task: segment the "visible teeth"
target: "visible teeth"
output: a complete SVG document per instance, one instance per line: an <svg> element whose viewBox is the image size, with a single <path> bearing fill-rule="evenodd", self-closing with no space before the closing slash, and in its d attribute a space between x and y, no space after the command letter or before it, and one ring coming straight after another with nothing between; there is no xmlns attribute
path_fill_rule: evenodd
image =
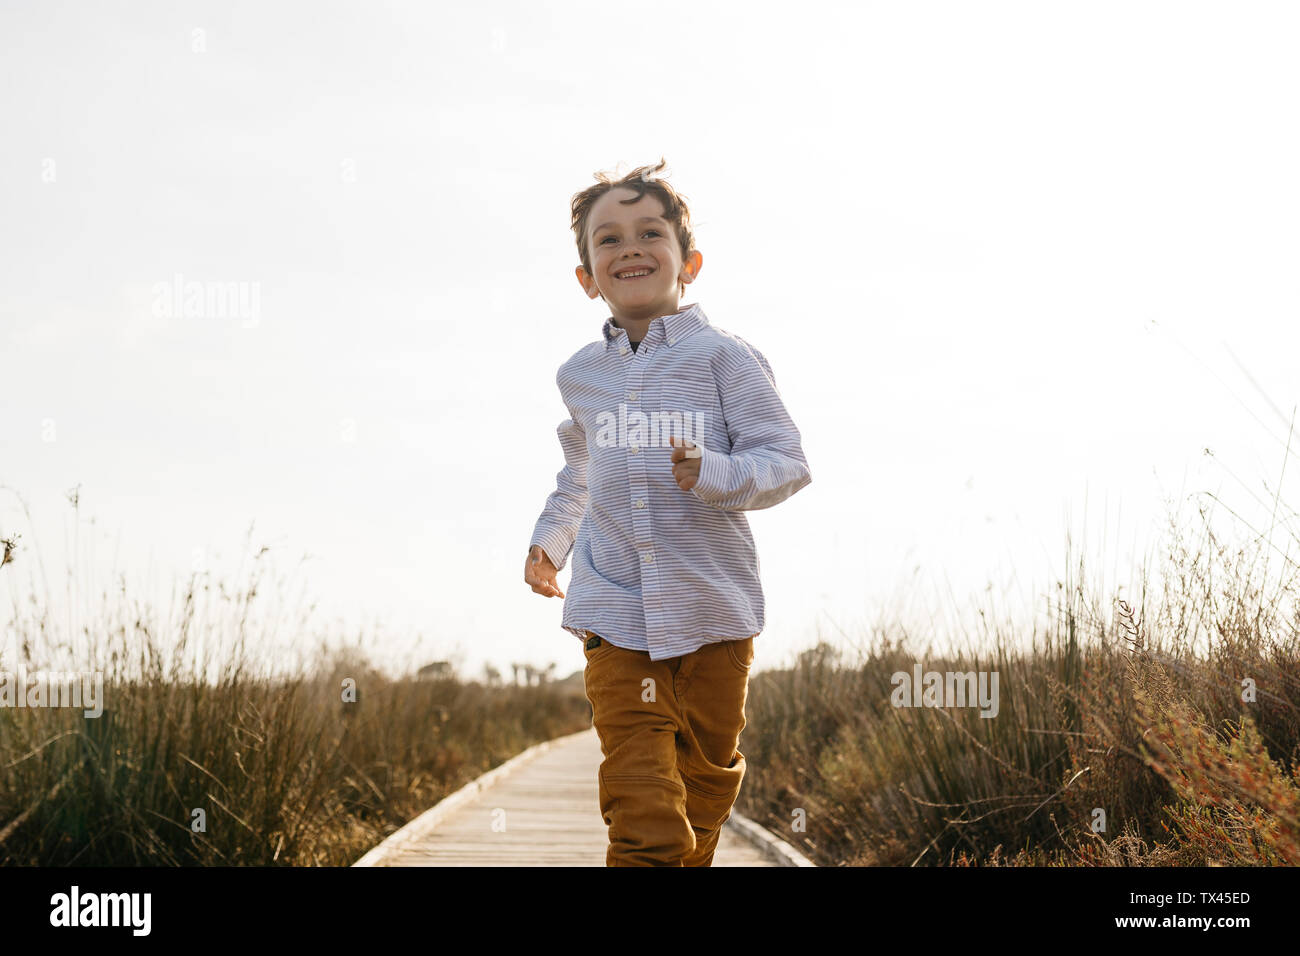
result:
<svg viewBox="0 0 1300 956"><path fill-rule="evenodd" d="M638 271L622 273L618 274L618 278L626 278L650 274L650 270L641 270Z"/></svg>

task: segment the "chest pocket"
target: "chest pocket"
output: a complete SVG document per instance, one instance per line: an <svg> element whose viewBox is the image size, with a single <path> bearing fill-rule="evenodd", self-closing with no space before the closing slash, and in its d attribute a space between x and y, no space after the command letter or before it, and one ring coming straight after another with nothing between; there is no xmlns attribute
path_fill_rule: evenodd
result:
<svg viewBox="0 0 1300 956"><path fill-rule="evenodd" d="M663 436L662 443L667 446L667 434L681 434L713 450L730 454L730 447L719 395L710 369L705 362L698 368L691 366L665 375L658 390L657 412Z"/></svg>

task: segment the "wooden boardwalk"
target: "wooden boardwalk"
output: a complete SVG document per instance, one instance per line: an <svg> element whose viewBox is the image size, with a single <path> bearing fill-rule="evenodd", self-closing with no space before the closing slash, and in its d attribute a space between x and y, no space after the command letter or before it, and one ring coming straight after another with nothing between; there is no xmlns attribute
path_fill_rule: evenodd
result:
<svg viewBox="0 0 1300 956"><path fill-rule="evenodd" d="M602 758L598 736L593 728L533 747L451 795L382 842L353 865L358 866L604 866L608 834L598 806L597 771ZM720 837L713 866L812 866L811 861L734 810Z"/></svg>

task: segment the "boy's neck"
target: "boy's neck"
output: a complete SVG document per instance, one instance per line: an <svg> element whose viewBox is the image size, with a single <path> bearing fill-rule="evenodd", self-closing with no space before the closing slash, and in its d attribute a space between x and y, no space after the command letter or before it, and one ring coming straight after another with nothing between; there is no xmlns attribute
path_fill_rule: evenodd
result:
<svg viewBox="0 0 1300 956"><path fill-rule="evenodd" d="M650 324L655 318L675 314L681 310L679 303L673 303L672 305L645 317L636 317L613 315L611 316L615 325L625 330L630 341L638 343L642 341L647 333Z"/></svg>

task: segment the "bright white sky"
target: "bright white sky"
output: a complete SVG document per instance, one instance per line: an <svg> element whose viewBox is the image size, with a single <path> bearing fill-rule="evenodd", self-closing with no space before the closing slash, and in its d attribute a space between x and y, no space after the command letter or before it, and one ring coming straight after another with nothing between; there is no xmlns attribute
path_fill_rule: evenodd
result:
<svg viewBox="0 0 1300 956"><path fill-rule="evenodd" d="M38 544L51 578L60 582L73 517L63 492L81 484L82 549L165 593L194 563L235 574L247 531L317 600L320 631L362 629L378 661L556 662L560 675L582 667L579 643L560 628L561 602L535 596L521 581L529 534L563 460L554 428L566 414L553 381L558 364L597 335L607 313L579 290L567 204L598 170L668 160L670 181L689 198L705 268L683 300L764 350L802 435L814 483L771 511L751 513L769 605L756 665L771 667L817 638L860 638L879 620L924 637L946 616L977 605L1011 617L1031 613L1064 569L1067 531L1113 593L1157 540L1169 498L1212 492L1264 525L1300 390L1298 12L1288 3L804 3L772 13L754 3L534 4L159 2L7 5L0 15L0 480L31 503L34 532L11 494L0 491L0 531ZM154 287L174 278L258 289L258 319L155 317ZM33 558L5 567L0 616ZM1293 461L1281 497L1296 502Z"/></svg>

